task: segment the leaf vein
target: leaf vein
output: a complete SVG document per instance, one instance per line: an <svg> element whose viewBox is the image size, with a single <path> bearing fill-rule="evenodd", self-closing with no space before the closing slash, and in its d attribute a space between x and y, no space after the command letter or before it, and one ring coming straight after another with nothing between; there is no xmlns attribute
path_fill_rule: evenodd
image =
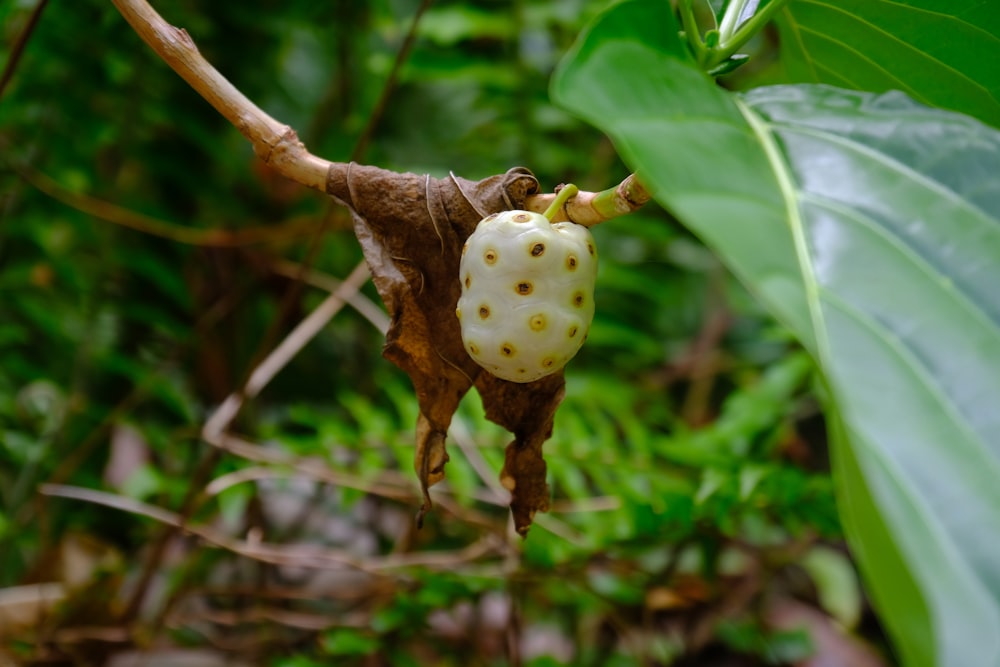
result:
<svg viewBox="0 0 1000 667"><path fill-rule="evenodd" d="M876 150L854 139L817 128L791 124L777 121L768 121L772 126L793 133L809 136L836 144L852 152L860 154L889 169L904 176L921 187L932 190L985 221L995 226L994 232L1000 234L1000 221L944 184L914 169L908 165L882 152Z"/></svg>
<svg viewBox="0 0 1000 667"><path fill-rule="evenodd" d="M892 232L873 218L856 209L844 205L840 202L824 197L817 196L807 192L800 192L801 199L854 221L880 236L895 248L934 283L939 284L951 279L926 257L905 241L903 237ZM1000 321L996 320L964 291L956 288L955 293L959 296L958 300L967 312L982 323L997 339L1000 346Z"/></svg>
<svg viewBox="0 0 1000 667"><path fill-rule="evenodd" d="M928 60L936 63L990 95L989 89L966 73L943 61L939 58L911 43L906 41L877 25L845 10L837 6L815 0L798 0L803 4L813 4L844 15L862 24L867 26L907 49L923 56ZM821 37L826 37L831 41L842 44L845 48L849 48L846 44L804 26L803 29ZM951 15L954 20L965 25L969 24ZM984 33L999 43L1000 41L988 33ZM891 75L897 82L899 79Z"/></svg>
<svg viewBox="0 0 1000 667"><path fill-rule="evenodd" d="M978 432L974 430L945 389L936 381L928 368L905 342L902 338L891 334L882 323L869 314L859 310L852 304L843 299L833 291L821 288L822 300L829 306L838 310L871 332L874 336L882 341L885 347L910 369L917 382L942 406L943 412L956 429L966 437L970 443L977 445L983 451L983 457L996 464L996 460L988 446Z"/></svg>

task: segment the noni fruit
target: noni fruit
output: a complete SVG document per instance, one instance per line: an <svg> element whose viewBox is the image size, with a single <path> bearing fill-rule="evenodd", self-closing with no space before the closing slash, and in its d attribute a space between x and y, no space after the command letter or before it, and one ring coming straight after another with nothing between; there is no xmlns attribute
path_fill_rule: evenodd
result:
<svg viewBox="0 0 1000 667"><path fill-rule="evenodd" d="M588 334L594 313L594 292L597 270L596 245L587 227L570 222L551 223L544 215L522 210L513 210L485 217L464 245L460 268L462 293L456 309L465 349L478 364L497 377L516 382L531 382L559 370L578 352Z"/></svg>

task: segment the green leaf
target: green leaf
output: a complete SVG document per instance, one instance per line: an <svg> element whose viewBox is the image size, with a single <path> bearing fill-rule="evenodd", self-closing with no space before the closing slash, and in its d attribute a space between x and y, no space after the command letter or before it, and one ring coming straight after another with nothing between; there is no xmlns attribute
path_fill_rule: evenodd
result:
<svg viewBox="0 0 1000 667"><path fill-rule="evenodd" d="M135 468L126 479L120 490L125 496L139 500L145 500L162 491L165 485L165 479L161 472L153 465L149 463L144 463Z"/></svg>
<svg viewBox="0 0 1000 667"><path fill-rule="evenodd" d="M934 665L934 635L928 603L905 560L872 496L857 460L856 453L849 445L837 420L833 419L831 424L832 458L834 473L840 486L839 510L844 524L852 530L855 538L852 545L853 556L863 564L866 583L877 610L891 610L889 629L897 639L897 647L905 665ZM869 478L873 474L869 466Z"/></svg>
<svg viewBox="0 0 1000 667"><path fill-rule="evenodd" d="M552 86L556 100L604 130L661 203L707 242L808 348L820 364L832 397L828 418L844 422L834 440L842 516L873 596L906 664L995 664L1000 658L1000 560L1000 484L1000 321L1000 134L967 117L921 106L898 92L879 96L820 86L787 86L759 89L742 98L723 92L693 66L678 39L674 18L663 3L638 1L619 4L602 17L563 63Z"/></svg>
<svg viewBox="0 0 1000 667"><path fill-rule="evenodd" d="M921 102L967 113L995 126L1000 126L1000 73L996 55L1000 49L1000 13L990 0L958 0L947 2L932 0L903 0L895 2L864 0L792 0L778 15L783 62L792 81L828 83L849 88L879 92L895 89L902 90Z"/></svg>
<svg viewBox="0 0 1000 667"><path fill-rule="evenodd" d="M677 34L679 28L669 8L641 2L625 2L603 15L593 31L570 51L553 81L552 94L556 101L612 135L619 152L656 192L657 197L685 222L708 218L726 219L729 224L699 228L703 240L723 254L733 271L755 290L780 320L803 337L811 331L804 291L797 273L794 246L786 224L784 202L766 157L731 98L695 67ZM675 146L685 146L684 159L656 159L665 151L678 156ZM726 174L738 174L740 178L726 178L725 188L717 187ZM656 174L645 174L647 162L656 167Z"/></svg>
<svg viewBox="0 0 1000 667"><path fill-rule="evenodd" d="M325 653L329 655L348 656L366 656L375 654L380 647L378 639L358 630L350 628L337 628L326 633L321 640L321 645Z"/></svg>
<svg viewBox="0 0 1000 667"><path fill-rule="evenodd" d="M846 629L850 630L856 627L861 617L863 602L856 573L846 554L825 546L817 546L810 549L801 561L801 565L810 576L816 588L818 597L822 607Z"/></svg>

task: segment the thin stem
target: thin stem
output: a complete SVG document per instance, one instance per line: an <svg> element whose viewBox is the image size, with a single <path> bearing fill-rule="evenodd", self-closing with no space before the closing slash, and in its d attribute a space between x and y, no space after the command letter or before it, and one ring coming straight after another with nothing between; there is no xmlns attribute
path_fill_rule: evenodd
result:
<svg viewBox="0 0 1000 667"><path fill-rule="evenodd" d="M417 29L422 18L434 0L423 0L412 18L408 31L397 54L388 77L382 88L380 95L372 111L369 115L368 122L357 141L351 154L351 161L360 161L365 152L378 124L384 115L389 100L396 88L400 73L411 52L416 39Z"/></svg>
<svg viewBox="0 0 1000 667"><path fill-rule="evenodd" d="M589 192L580 192L566 203L550 221L554 222L567 220L590 227L638 210L651 199L651 194L632 173L617 185L597 193ZM531 195L525 202L525 209L540 213L546 211L558 195L550 193Z"/></svg>
<svg viewBox="0 0 1000 667"><path fill-rule="evenodd" d="M692 0L680 0L679 4L680 14L685 36L696 62L702 65L709 54L702 40L699 27L695 18L692 4Z"/></svg>
<svg viewBox="0 0 1000 667"><path fill-rule="evenodd" d="M223 77L201 54L187 32L170 25L144 0L111 0L140 37L199 94L215 108L251 142L258 157L285 177L311 188L327 193L327 177L332 167L337 165L308 152L292 128L279 122L264 112ZM581 193L563 208L567 219L589 226L608 220L587 204L594 198L594 193ZM700 53L706 54L691 9L691 0L681 0L687 10L689 37ZM533 211L543 211L549 204L551 195L540 194L529 197L525 207ZM630 198L626 196L619 208L605 209L619 211L620 215L636 209L650 198Z"/></svg>
<svg viewBox="0 0 1000 667"><path fill-rule="evenodd" d="M39 0L32 12L25 26L19 35L11 51L4 69L0 77L0 97L2 97L6 87L12 79L20 62L26 46L36 27L49 0Z"/></svg>
<svg viewBox="0 0 1000 667"><path fill-rule="evenodd" d="M298 545L289 545L234 539L210 526L186 522L179 514L126 497L82 487L54 485L43 485L39 491L45 495L87 502L113 508L181 529L201 539L207 544L258 561L288 567L333 570L352 569L373 574L380 574L392 570L421 567L443 570L453 570L460 565L492 557L503 549L503 544L489 535L461 549L450 551L428 551L420 553L400 553L359 558L345 550Z"/></svg>
<svg viewBox="0 0 1000 667"><path fill-rule="evenodd" d="M707 65L707 69L711 69L725 61L733 55L758 32L787 4L788 0L773 0L737 27L735 33L727 37L726 33L720 34L720 42L717 48L713 50L712 56Z"/></svg>
<svg viewBox="0 0 1000 667"><path fill-rule="evenodd" d="M370 275L366 263L362 261L332 294L302 321L256 367L240 390L229 395L216 409L203 426L202 435L207 442L216 444L240 411L246 399L255 397L291 360L308 342L312 340L343 306L350 295L359 290Z"/></svg>
<svg viewBox="0 0 1000 667"><path fill-rule="evenodd" d="M760 0L731 0L723 16L719 26L719 31L720 43L730 40L739 26L739 19L744 15L747 10L748 6L753 5L752 10L755 10Z"/></svg>
<svg viewBox="0 0 1000 667"><path fill-rule="evenodd" d="M230 229L224 228L191 228L158 219L79 192L69 190L45 174L28 167L13 165L12 169L27 183L46 195L74 209L98 219L143 233L167 239L177 243L209 247L239 247L272 242L305 236L315 230L317 223L311 218L294 219L281 225L259 226Z"/></svg>
<svg viewBox="0 0 1000 667"><path fill-rule="evenodd" d="M306 186L325 192L327 176L331 163L307 152L292 128L277 121L259 108L226 79L204 58L187 32L169 24L144 0L112 0L119 11L137 33L165 62L251 142L257 156L281 174Z"/></svg>
<svg viewBox="0 0 1000 667"><path fill-rule="evenodd" d="M555 216L563 207L567 201L579 193L579 189L575 185L567 184L557 193L556 197L543 214L551 222Z"/></svg>

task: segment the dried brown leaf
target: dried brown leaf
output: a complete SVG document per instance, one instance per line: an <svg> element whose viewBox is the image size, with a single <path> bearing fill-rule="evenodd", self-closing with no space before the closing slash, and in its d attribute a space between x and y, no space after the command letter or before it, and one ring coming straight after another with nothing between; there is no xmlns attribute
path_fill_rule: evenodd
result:
<svg viewBox="0 0 1000 667"><path fill-rule="evenodd" d="M393 172L374 167L338 164L331 166L326 190L351 210L356 234L392 322L386 338L384 356L407 373L413 383L421 412L416 431L415 467L425 499L418 520L432 507L428 489L444 477L446 434L453 415L465 393L474 385L480 391L487 417L512 432L516 439L508 445L501 480L513 495L511 507L518 532L525 535L536 512L548 509L549 490L546 484L542 445L551 434L555 411L563 395L564 379L561 371L531 383L513 383L495 377L478 366L465 351L455 310L460 293L459 268L462 247L481 219L492 213L524 207L527 196L538 193L538 182L528 170L519 168L478 181Z"/></svg>

